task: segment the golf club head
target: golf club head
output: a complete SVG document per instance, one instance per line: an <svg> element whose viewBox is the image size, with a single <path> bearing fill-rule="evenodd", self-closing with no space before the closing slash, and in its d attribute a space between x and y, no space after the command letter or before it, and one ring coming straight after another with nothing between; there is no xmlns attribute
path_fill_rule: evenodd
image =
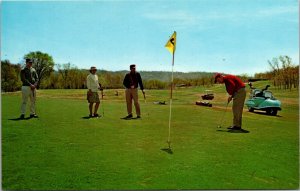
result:
<svg viewBox="0 0 300 191"><path fill-rule="evenodd" d="M167 141L168 147L170 150L171 148L171 141L169 140Z"/></svg>
<svg viewBox="0 0 300 191"><path fill-rule="evenodd" d="M173 150L172 152L171 148L163 148L160 150L167 152L169 154L173 154Z"/></svg>

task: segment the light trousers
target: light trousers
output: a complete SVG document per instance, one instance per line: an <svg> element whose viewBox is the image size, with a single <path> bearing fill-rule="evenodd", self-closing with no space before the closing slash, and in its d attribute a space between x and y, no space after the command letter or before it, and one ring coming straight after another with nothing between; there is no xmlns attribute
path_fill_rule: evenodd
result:
<svg viewBox="0 0 300 191"><path fill-rule="evenodd" d="M242 117L244 104L246 96L246 92L245 88L241 88L234 94L233 99L232 112L233 110L233 126L242 127Z"/></svg>
<svg viewBox="0 0 300 191"><path fill-rule="evenodd" d="M35 114L35 110L36 94L36 89L33 90L29 87L31 86L22 86L22 99L21 110L21 114L24 114L25 115L27 103L28 102L28 98L30 98L30 114Z"/></svg>
<svg viewBox="0 0 300 191"><path fill-rule="evenodd" d="M133 88L131 89L126 89L125 91L126 97L127 109L128 115L132 114L132 101L133 99L136 111L137 116L140 116L141 112L140 111L140 106L138 100L138 90L137 88Z"/></svg>

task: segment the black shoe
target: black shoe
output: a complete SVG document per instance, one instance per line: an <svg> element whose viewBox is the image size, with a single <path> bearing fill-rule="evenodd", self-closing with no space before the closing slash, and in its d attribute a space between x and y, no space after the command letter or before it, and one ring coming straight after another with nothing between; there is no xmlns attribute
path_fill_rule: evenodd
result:
<svg viewBox="0 0 300 191"><path fill-rule="evenodd" d="M21 114L19 118L20 119L25 119L25 115L23 114Z"/></svg>
<svg viewBox="0 0 300 191"><path fill-rule="evenodd" d="M235 130L241 130L241 127L234 126L230 129Z"/></svg>
<svg viewBox="0 0 300 191"><path fill-rule="evenodd" d="M97 118L102 116L98 114L94 114L94 117L98 117Z"/></svg>
<svg viewBox="0 0 300 191"><path fill-rule="evenodd" d="M235 127L233 126L228 127L227 129L231 130Z"/></svg>
<svg viewBox="0 0 300 191"><path fill-rule="evenodd" d="M91 114L90 113L89 118L92 118L94 116Z"/></svg>
<svg viewBox="0 0 300 191"><path fill-rule="evenodd" d="M142 116L137 116L136 119L140 119L141 117Z"/></svg>
<svg viewBox="0 0 300 191"><path fill-rule="evenodd" d="M30 118L37 118L39 117L35 114L30 114Z"/></svg>
<svg viewBox="0 0 300 191"><path fill-rule="evenodd" d="M132 114L127 115L129 116L124 117L124 119L131 119L133 117Z"/></svg>

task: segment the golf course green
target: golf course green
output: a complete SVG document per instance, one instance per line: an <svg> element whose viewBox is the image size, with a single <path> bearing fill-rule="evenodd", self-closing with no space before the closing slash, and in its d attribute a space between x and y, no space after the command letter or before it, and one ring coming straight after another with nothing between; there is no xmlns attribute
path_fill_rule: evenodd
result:
<svg viewBox="0 0 300 191"><path fill-rule="evenodd" d="M86 90L37 90L37 119L18 120L20 113L21 96L20 92L2 94L2 190L85 190L120 189L124 190L145 189L299 189L299 97L298 90L278 90L273 87L268 89L273 92L274 96L282 102L282 109L277 116L270 116L262 112L248 112L245 105L243 116L243 128L250 133L233 133L227 131L227 127L231 125L232 117L231 108L232 104L225 110L227 97L224 85L215 85L209 88L201 87L184 87L175 89L172 108L171 139L172 154L160 150L168 147L169 90L146 90L146 101L139 91L142 119L132 120L125 120L119 119L127 115L123 89L119 91L119 96L114 95L116 90L104 90L105 95L98 113L105 116L98 118L85 119L88 115L88 104L86 100ZM215 99L211 101L213 107L197 106L195 103L207 88L215 92ZM268 82L255 82L254 87L263 88ZM158 101L166 101L167 105L153 104ZM221 128L217 128L223 115L224 119Z"/></svg>

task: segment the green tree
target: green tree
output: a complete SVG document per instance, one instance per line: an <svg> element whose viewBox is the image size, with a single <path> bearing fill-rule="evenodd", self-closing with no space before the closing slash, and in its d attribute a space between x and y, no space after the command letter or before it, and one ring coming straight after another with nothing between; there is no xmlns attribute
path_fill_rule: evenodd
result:
<svg viewBox="0 0 300 191"><path fill-rule="evenodd" d="M33 69L34 67L39 77L39 78L38 87L42 81L43 80L48 77L50 76L50 75L54 70L53 71L54 66L54 62L52 56L51 56L46 53L40 52L41 51L37 51L35 52L31 52L25 55L24 58L24 59L29 58L33 60Z"/></svg>
<svg viewBox="0 0 300 191"><path fill-rule="evenodd" d="M3 60L5 61L1 61L1 87L2 91L7 92L15 91L20 89L21 83L19 76L20 76L21 66L20 64L11 64L9 60Z"/></svg>

